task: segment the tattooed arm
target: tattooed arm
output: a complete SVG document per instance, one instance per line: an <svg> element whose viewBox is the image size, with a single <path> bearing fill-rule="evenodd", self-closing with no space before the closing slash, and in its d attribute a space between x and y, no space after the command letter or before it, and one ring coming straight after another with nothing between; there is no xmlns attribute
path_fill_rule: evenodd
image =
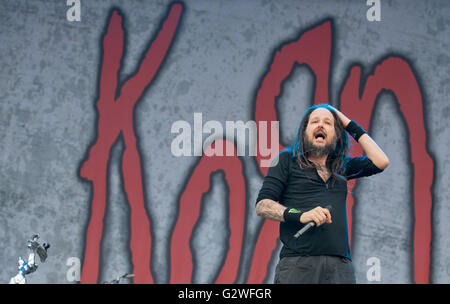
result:
<svg viewBox="0 0 450 304"><path fill-rule="evenodd" d="M288 208L272 200L268 199L262 199L257 203L256 208L256 212L258 216L261 216L267 219L273 220L281 222L285 222L284 211ZM324 223L332 223L331 215L328 209L326 209L319 206L315 208L306 212L302 212L300 219L301 223L305 224L309 222L314 221L318 227Z"/></svg>
<svg viewBox="0 0 450 304"><path fill-rule="evenodd" d="M292 152L287 149L281 152L278 156L278 162L273 166L269 167L268 171L263 181L263 184L255 201L256 201L255 210L257 215L268 219L280 222L285 222L284 213L287 208L283 205L279 203L282 197L283 192L287 184L289 173L289 164L292 160Z"/></svg>
<svg viewBox="0 0 450 304"><path fill-rule="evenodd" d="M267 219L273 220L281 222L284 222L284 218L283 214L286 208L286 207L280 204L279 203L269 199L261 199L256 205L256 212L258 216L261 216Z"/></svg>

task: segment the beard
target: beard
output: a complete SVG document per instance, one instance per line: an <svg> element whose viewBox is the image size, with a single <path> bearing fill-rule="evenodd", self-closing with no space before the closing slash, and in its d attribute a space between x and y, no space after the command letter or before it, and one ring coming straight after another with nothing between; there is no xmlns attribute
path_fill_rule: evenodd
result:
<svg viewBox="0 0 450 304"><path fill-rule="evenodd" d="M320 157L328 155L334 151L336 147L337 143L337 139L335 135L331 142L325 144L320 146L315 144L314 142L305 136L304 145L304 150L307 155L315 156L316 157Z"/></svg>

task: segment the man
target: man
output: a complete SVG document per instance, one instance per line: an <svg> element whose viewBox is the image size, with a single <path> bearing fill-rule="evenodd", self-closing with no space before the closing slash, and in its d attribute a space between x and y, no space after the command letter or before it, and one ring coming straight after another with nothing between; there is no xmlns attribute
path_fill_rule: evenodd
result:
<svg viewBox="0 0 450 304"><path fill-rule="evenodd" d="M300 124L296 140L292 146L280 153L277 165L269 168L257 199L256 212L259 216L280 222L280 239L283 244L275 274L275 283L356 283L354 269L352 265L349 245L346 209L347 181L351 179L375 174L383 171L390 164L387 156L371 138L358 124L330 105L314 105L307 110ZM361 157L348 157L348 133L361 145L366 155ZM309 222L314 222L315 226L298 237L295 234Z"/></svg>

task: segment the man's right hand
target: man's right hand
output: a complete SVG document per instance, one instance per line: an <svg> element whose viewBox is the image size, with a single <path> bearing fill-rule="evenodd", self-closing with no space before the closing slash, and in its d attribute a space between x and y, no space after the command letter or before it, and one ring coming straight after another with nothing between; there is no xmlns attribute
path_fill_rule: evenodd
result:
<svg viewBox="0 0 450 304"><path fill-rule="evenodd" d="M318 226L322 225L324 223L332 223L330 210L326 209L319 206L309 211L302 213L300 220L301 223L306 224L313 221Z"/></svg>

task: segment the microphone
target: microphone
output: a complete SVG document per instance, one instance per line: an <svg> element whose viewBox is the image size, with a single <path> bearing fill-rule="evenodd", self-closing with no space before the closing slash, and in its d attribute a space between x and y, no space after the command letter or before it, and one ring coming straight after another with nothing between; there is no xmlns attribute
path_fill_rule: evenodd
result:
<svg viewBox="0 0 450 304"><path fill-rule="evenodd" d="M298 238L307 231L311 228L315 226L316 225L314 221L312 221L308 223L294 235L294 238ZM329 205L324 208L328 210L331 212L333 206Z"/></svg>

